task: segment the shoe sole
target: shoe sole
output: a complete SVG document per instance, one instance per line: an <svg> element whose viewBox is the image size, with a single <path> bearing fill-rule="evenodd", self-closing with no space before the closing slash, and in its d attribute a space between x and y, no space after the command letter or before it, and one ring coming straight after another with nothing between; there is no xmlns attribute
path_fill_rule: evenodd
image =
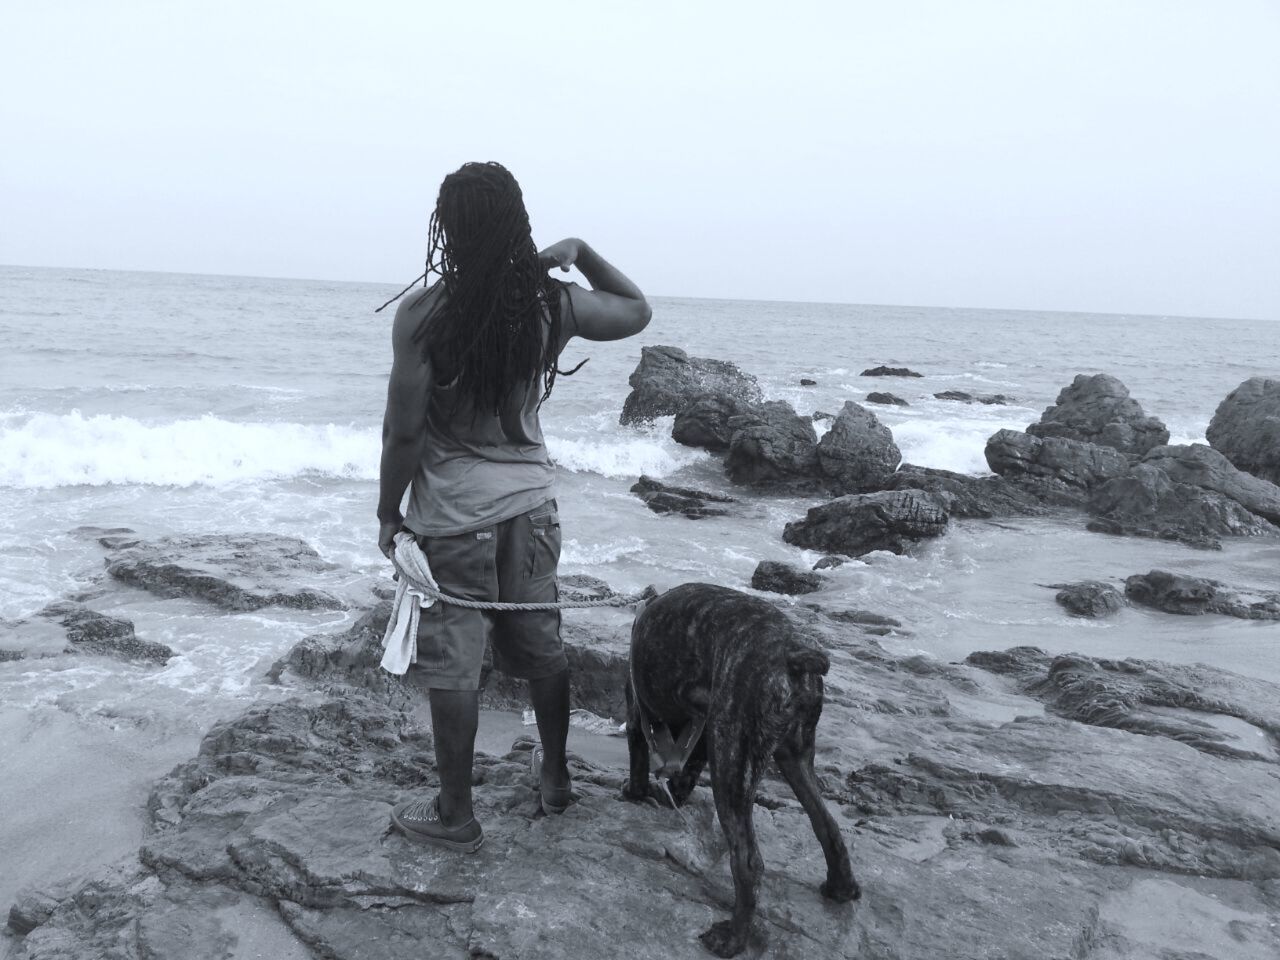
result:
<svg viewBox="0 0 1280 960"><path fill-rule="evenodd" d="M454 852L468 854L476 852L482 845L485 839L483 832L474 840L466 841L459 841L423 833L401 821L394 809L391 816L393 824L407 838L415 842L448 850Z"/></svg>

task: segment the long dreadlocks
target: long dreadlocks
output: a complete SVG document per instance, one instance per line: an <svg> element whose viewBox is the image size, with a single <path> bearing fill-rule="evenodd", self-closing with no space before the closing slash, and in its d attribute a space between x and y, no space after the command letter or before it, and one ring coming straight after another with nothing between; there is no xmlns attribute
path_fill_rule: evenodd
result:
<svg viewBox="0 0 1280 960"><path fill-rule="evenodd" d="M541 380L543 401L551 395L557 374L557 353L562 327L560 306L563 284L547 275L539 261L520 187L511 173L497 162L467 163L444 179L430 223L424 286L433 272L439 274L445 293L440 307L415 335L424 359L446 357L460 399L469 401L473 410L500 414L517 387ZM383 308L412 288L412 284Z"/></svg>

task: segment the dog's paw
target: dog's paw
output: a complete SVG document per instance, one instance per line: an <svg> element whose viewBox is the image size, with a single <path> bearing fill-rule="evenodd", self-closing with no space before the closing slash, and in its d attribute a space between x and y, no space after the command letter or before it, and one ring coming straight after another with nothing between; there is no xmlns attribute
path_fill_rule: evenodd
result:
<svg viewBox="0 0 1280 960"><path fill-rule="evenodd" d="M705 947L717 956L726 958L735 956L744 949L747 940L746 931L736 931L731 921L720 921L701 934L699 938Z"/></svg>
<svg viewBox="0 0 1280 960"><path fill-rule="evenodd" d="M654 802L650 794L648 784L646 783L638 787L633 786L632 781L628 780L623 782L621 790L621 796L626 801L635 803Z"/></svg>
<svg viewBox="0 0 1280 960"><path fill-rule="evenodd" d="M851 902L860 899L861 891L859 884L854 879L850 878L846 880L828 880L820 886L820 893L825 899L840 903Z"/></svg>

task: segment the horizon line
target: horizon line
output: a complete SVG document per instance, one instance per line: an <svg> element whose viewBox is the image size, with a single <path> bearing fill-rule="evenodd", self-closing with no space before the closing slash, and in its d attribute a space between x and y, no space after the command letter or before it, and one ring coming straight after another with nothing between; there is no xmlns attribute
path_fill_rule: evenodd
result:
<svg viewBox="0 0 1280 960"><path fill-rule="evenodd" d="M1280 319L1276 317L1213 316L1179 314L1078 310L1055 308L964 306L932 304L889 304L865 302L818 300L799 300L784 298L713 297L682 294L647 294L657 299L705 300L714 302L792 304L826 306L883 307L899 309L963 310L997 312L1129 317L1172 320L1219 320L1273 323ZM399 282L368 280L350 280L313 277L298 277L171 270L20 264L0 264L0 268L47 270L76 270L115 273L129 273L218 278L360 285L383 285L389 288L397 287Z"/></svg>

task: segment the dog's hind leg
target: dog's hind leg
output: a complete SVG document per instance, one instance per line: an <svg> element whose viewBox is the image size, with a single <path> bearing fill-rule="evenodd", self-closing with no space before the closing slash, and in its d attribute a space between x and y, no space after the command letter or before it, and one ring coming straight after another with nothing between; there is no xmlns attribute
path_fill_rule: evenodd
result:
<svg viewBox="0 0 1280 960"><path fill-rule="evenodd" d="M692 791L697 785L707 761L707 738L705 732L699 739L680 773L671 779L669 787L673 798L677 806L681 806L686 802Z"/></svg>
<svg viewBox="0 0 1280 960"><path fill-rule="evenodd" d="M735 900L731 919L717 923L700 935L702 943L718 957L733 957L745 947L756 906L762 863L753 827L753 809L754 799L767 754L760 756L756 745L742 728L721 718L713 718L706 732L715 805L728 846L735 894Z"/></svg>
<svg viewBox="0 0 1280 960"><path fill-rule="evenodd" d="M819 685L817 699L807 704L794 724L783 737L774 753L778 767L807 814L823 850L827 866L827 877L819 890L825 898L839 902L855 901L860 895L860 888L853 876L848 851L839 828L821 796L813 766L816 727L821 710L821 689ZM813 681L820 685L821 679L813 676Z"/></svg>
<svg viewBox="0 0 1280 960"><path fill-rule="evenodd" d="M626 727L629 757L629 780L623 784L622 791L623 798L630 801L642 801L649 797L650 763L649 747L643 731L638 702L629 678L626 685L627 715Z"/></svg>

